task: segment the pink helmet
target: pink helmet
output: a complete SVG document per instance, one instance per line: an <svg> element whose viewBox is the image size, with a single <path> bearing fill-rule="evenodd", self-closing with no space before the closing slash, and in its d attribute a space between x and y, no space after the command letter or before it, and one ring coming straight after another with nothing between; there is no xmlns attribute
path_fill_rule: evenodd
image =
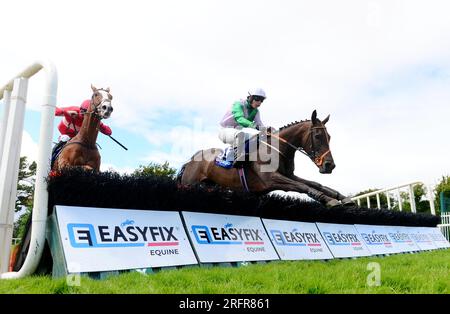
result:
<svg viewBox="0 0 450 314"><path fill-rule="evenodd" d="M86 100L81 104L80 109L81 109L85 111L87 111L89 109L90 105L90 100Z"/></svg>

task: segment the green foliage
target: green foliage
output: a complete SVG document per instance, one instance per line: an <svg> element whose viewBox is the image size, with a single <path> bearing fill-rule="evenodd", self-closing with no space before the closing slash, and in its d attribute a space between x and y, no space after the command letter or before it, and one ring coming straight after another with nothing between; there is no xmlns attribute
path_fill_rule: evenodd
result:
<svg viewBox="0 0 450 314"><path fill-rule="evenodd" d="M176 169L170 167L168 162L167 161L163 164L160 164L151 162L151 163L146 166L140 165L139 168L134 171L132 175L135 176L159 176L168 177L174 179L176 174Z"/></svg>
<svg viewBox="0 0 450 314"><path fill-rule="evenodd" d="M436 210L439 214L441 212L440 203L440 193L443 192L444 196L448 198L450 198L450 176L446 175L448 176L442 176L441 180L435 188L435 204Z"/></svg>
<svg viewBox="0 0 450 314"><path fill-rule="evenodd" d="M422 184L418 184L413 187L415 204L416 204L416 211L419 212L426 213L430 213L430 208L429 201L424 199L424 195L425 197L427 193L427 191L426 187ZM402 210L411 212L411 207L409 195L409 192L402 192L401 191L400 196L402 200ZM398 204L393 208L397 210L399 209Z"/></svg>
<svg viewBox="0 0 450 314"><path fill-rule="evenodd" d="M22 235L28 218L31 214L34 198L35 177L36 173L36 164L34 161L30 163L27 161L27 157L22 156L20 159L18 180L17 191L17 197L15 205L15 212L23 212L16 221L14 225L13 237L18 237L19 239Z"/></svg>
<svg viewBox="0 0 450 314"><path fill-rule="evenodd" d="M125 273L102 280L95 280L82 276L80 286L68 286L66 278L54 280L50 277L34 276L23 279L0 281L0 293L47 293L120 294L127 293L140 294L144 293L197 294L223 293L234 294L286 294L309 293L342 294L357 293L408 294L427 293L450 294L450 250L437 250L415 254L399 254L386 257L369 257L354 259L338 259L327 261L276 261L265 264L251 264L239 267L213 267L207 268L195 266L161 271L147 275L136 272ZM377 262L380 267L380 286L367 286L368 279L373 270L368 268L369 263Z"/></svg>
<svg viewBox="0 0 450 314"><path fill-rule="evenodd" d="M24 207L31 207L33 203L34 194L34 190L36 170L36 162L28 163L27 157L23 156L24 157L20 157L19 172L18 178L17 193L17 197L15 207L15 211L18 212Z"/></svg>

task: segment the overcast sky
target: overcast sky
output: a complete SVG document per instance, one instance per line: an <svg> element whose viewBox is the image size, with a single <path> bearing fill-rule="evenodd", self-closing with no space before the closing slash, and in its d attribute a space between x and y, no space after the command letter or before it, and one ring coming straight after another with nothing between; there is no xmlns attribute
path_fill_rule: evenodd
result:
<svg viewBox="0 0 450 314"><path fill-rule="evenodd" d="M269 96L260 109L263 123L278 128L292 121L310 118L313 110L317 109L319 119L331 115L328 126L336 169L329 175L320 174L312 162L300 153L296 157L296 174L332 187L348 194L371 188L382 188L413 181L435 184L444 175L450 175L449 118L450 112L450 1L365 1L361 0L349 1L212 1L132 1L28 1L16 0L2 3L0 25L3 31L0 52L0 82L1 86L36 59L49 59L55 64L59 75L58 106L78 105L91 95L90 84L111 88L114 110L112 117L104 122L113 128L113 136L129 148L126 152L105 136L99 135L104 169L113 168L119 171L131 171L143 163L168 161L176 169L198 149L223 146L217 136L219 120L234 101L246 96L248 88L263 87ZM22 154L35 156L38 136L39 108L42 96L42 75L30 81ZM55 141L58 135L56 126L60 119L55 117Z"/></svg>

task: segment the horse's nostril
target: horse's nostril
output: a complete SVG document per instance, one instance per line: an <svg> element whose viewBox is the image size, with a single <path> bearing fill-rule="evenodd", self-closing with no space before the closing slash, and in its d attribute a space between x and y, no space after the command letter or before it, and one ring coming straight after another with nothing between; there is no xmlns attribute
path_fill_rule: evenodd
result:
<svg viewBox="0 0 450 314"><path fill-rule="evenodd" d="M324 164L324 168L328 171L332 170L334 167L333 163L329 161L326 161Z"/></svg>

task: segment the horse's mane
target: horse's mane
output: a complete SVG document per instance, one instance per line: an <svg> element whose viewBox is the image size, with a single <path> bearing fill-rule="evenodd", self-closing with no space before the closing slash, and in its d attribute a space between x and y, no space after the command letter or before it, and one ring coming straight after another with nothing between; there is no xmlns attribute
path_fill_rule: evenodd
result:
<svg viewBox="0 0 450 314"><path fill-rule="evenodd" d="M302 121L298 121L292 122L286 125L279 128L279 132L280 131L282 130L298 124L303 122L307 122L311 120L300 120Z"/></svg>

